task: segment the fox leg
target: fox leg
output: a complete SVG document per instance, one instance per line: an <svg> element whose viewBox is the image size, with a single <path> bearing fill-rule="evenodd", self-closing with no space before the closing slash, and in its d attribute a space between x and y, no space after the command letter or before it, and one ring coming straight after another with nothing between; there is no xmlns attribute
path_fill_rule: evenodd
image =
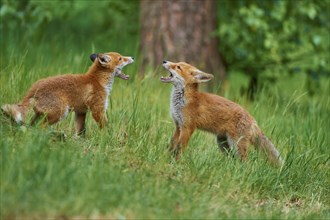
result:
<svg viewBox="0 0 330 220"><path fill-rule="evenodd" d="M247 155L249 142L247 138L245 137L240 137L235 139L235 143L234 144L236 145L237 149L239 155L241 160L244 161L247 159Z"/></svg>
<svg viewBox="0 0 330 220"><path fill-rule="evenodd" d="M193 133L195 129L195 128L184 127L180 129L182 130L181 131L179 137L179 141L177 147L175 148L175 152L176 160L178 160L181 153L185 150L187 146L191 136Z"/></svg>
<svg viewBox="0 0 330 220"><path fill-rule="evenodd" d="M92 114L92 115L94 119L98 124L101 129L107 125L107 120L106 115L104 110L104 106L99 106L101 107L95 107L91 108Z"/></svg>
<svg viewBox="0 0 330 220"><path fill-rule="evenodd" d="M61 119L60 115L59 117L59 112L55 111L51 111L53 112L48 112L45 114L46 116L44 123L48 123L50 125L54 124L60 121Z"/></svg>
<svg viewBox="0 0 330 220"><path fill-rule="evenodd" d="M81 113L75 112L75 119L76 131L78 135L85 135L85 123L86 113Z"/></svg>
<svg viewBox="0 0 330 220"><path fill-rule="evenodd" d="M178 125L176 125L176 128L170 143L169 150L172 152L176 149L178 144L180 133L180 129Z"/></svg>
<svg viewBox="0 0 330 220"><path fill-rule="evenodd" d="M51 110L47 110L41 109L37 107L34 108L36 114L32 121L34 123L41 115L41 117L43 116L44 117L43 124L46 125L46 124L51 125L56 123L60 121L66 115L68 110L63 110L57 106L57 108L48 108Z"/></svg>
<svg viewBox="0 0 330 220"><path fill-rule="evenodd" d="M50 125L54 124L58 122L62 119L65 118L69 111L69 107L65 101L64 101L59 97L54 94L47 94L49 95L42 98L34 98L34 99L30 101L32 103L33 109L36 115L36 120L39 116L44 117L43 122L44 126L46 124Z"/></svg>
<svg viewBox="0 0 330 220"><path fill-rule="evenodd" d="M227 140L227 137L224 135L218 135L217 138L217 142L221 151L227 154L231 151L229 150L231 150Z"/></svg>
<svg viewBox="0 0 330 220"><path fill-rule="evenodd" d="M38 120L38 118L39 120L41 115L39 113L35 113L35 114L31 120L30 125L34 125Z"/></svg>

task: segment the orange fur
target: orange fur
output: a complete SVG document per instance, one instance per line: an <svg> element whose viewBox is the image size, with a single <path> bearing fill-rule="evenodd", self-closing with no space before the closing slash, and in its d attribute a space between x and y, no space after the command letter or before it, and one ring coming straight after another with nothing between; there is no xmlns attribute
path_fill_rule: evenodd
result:
<svg viewBox="0 0 330 220"><path fill-rule="evenodd" d="M236 149L242 160L245 160L247 156L248 145L251 144L260 149L266 152L270 161L275 164L280 165L281 159L278 152L274 146L262 132L255 120L247 111L237 104L220 96L208 93L203 93L198 91L198 87L199 83L208 81L212 79L213 75L205 73L190 65L183 62L175 63L164 61L163 65L170 73L170 77L161 77L161 81L165 83L172 83L174 86L171 99L171 113L175 123L176 128L170 144L170 149L175 155L178 160L179 154L187 147L190 137L196 129L199 129L214 133L217 137L218 142L220 149L226 152Z"/></svg>
<svg viewBox="0 0 330 220"><path fill-rule="evenodd" d="M53 124L61 120L71 110L75 112L76 132L82 135L85 131L85 119L87 111L90 110L94 119L98 123L100 128L104 127L108 123L105 112L107 107L109 93L115 76L125 79L129 78L120 71L126 65L133 62L133 57L126 57L114 52L109 53L93 54L90 57L93 62L86 74L69 74L49 77L40 80L33 84L27 94L19 104L7 104L2 106L2 111L18 123L25 123L29 109L33 109L35 115L31 122L32 125L39 118L43 115L47 124Z"/></svg>

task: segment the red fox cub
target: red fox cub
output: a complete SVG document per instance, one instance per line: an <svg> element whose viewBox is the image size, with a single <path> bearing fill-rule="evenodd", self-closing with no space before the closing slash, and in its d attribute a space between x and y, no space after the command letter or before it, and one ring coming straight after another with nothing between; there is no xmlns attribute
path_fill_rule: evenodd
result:
<svg viewBox="0 0 330 220"><path fill-rule="evenodd" d="M109 52L110 53L93 54L89 57L93 62L86 74L69 74L50 77L37 81L30 89L27 94L19 104L6 104L1 107L3 112L17 123L21 124L26 122L27 116L30 109L33 109L34 115L31 121L33 125L38 118L44 117L44 123L53 124L59 121L67 115L70 110L75 111L75 121L77 135L85 134L85 120L87 111L90 110L94 119L98 123L100 128L104 127L107 123L107 119L105 114L108 104L108 97L111 91L115 76L126 80L130 77L122 73L122 68L128 64L134 62L134 58L123 56L117 53Z"/></svg>
<svg viewBox="0 0 330 220"><path fill-rule="evenodd" d="M167 61L163 61L163 65L171 74L167 77L161 77L161 81L165 83L170 83L174 86L171 94L170 111L172 117L175 123L176 129L170 143L170 149L175 155L177 160L180 154L187 146L190 138L196 128L214 133L217 137L218 144L221 150L225 152L233 151L238 153L241 159L245 160L247 156L248 145L251 144L263 151L267 154L269 159L274 165L282 165L282 160L277 150L268 138L264 135L253 117L245 110L237 104L220 96L208 93L203 93L198 91L198 87L199 83L206 82L214 78L212 74L205 73L190 65L184 62L174 63Z"/></svg>

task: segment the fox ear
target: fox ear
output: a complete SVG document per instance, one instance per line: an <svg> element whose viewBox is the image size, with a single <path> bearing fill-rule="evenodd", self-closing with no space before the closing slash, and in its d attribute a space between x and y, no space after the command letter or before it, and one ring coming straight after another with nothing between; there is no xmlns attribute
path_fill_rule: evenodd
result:
<svg viewBox="0 0 330 220"><path fill-rule="evenodd" d="M215 77L211 74L210 74L203 72L199 70L195 71L193 73L194 78L196 79L198 83L207 82L213 79Z"/></svg>
<svg viewBox="0 0 330 220"><path fill-rule="evenodd" d="M91 54L90 57L90 59L94 62L97 57L97 54L93 53L95 54Z"/></svg>
<svg viewBox="0 0 330 220"><path fill-rule="evenodd" d="M103 54L99 54L97 57L97 58L99 62L102 66L106 66L111 60L110 56Z"/></svg>

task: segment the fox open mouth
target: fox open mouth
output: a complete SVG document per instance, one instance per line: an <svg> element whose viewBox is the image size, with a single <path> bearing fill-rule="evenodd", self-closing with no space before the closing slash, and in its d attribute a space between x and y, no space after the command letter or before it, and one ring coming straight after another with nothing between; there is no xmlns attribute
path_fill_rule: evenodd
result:
<svg viewBox="0 0 330 220"><path fill-rule="evenodd" d="M126 67L125 66L134 62L134 58L132 57L130 57L127 62L125 62L120 65L118 65L115 69L115 76L116 76L122 79L127 80L129 79L129 75L127 75L122 72L122 68Z"/></svg>
<svg viewBox="0 0 330 220"><path fill-rule="evenodd" d="M171 82L173 78L173 74L170 72L169 71L170 75L167 77L165 77L161 76L160 79L162 82L167 83Z"/></svg>
<svg viewBox="0 0 330 220"><path fill-rule="evenodd" d="M127 80L129 79L129 75L124 74L120 69L118 72L117 70L116 76L122 79Z"/></svg>

